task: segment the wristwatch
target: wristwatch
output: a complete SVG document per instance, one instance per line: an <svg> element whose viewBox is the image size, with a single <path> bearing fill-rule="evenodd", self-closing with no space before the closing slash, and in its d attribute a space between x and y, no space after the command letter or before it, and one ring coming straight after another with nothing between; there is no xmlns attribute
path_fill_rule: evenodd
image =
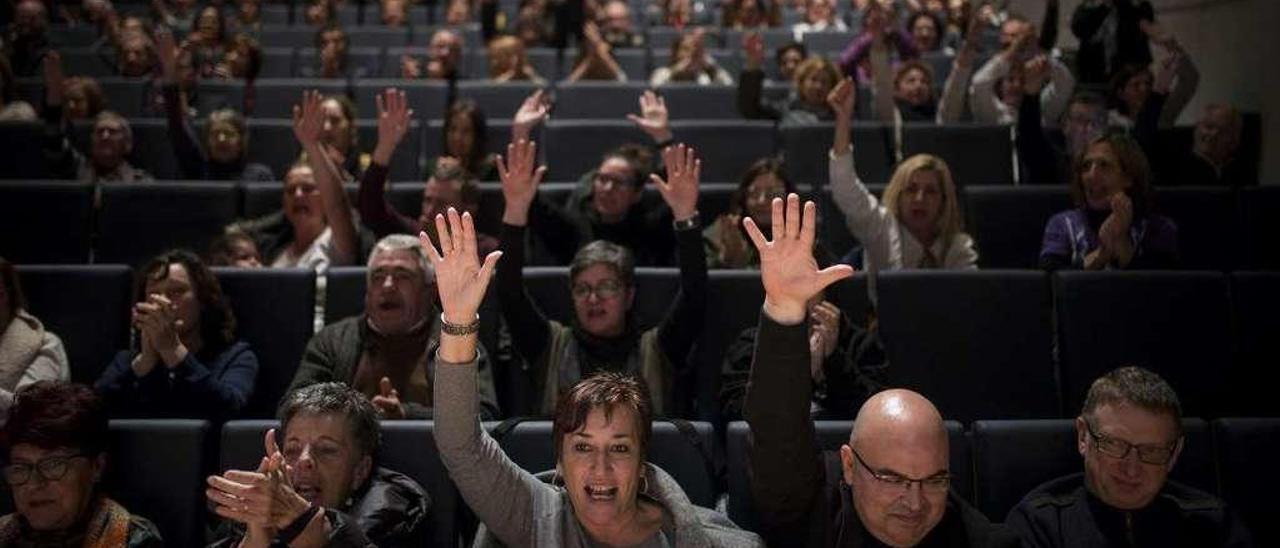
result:
<svg viewBox="0 0 1280 548"><path fill-rule="evenodd" d="M701 226L700 219L700 215L696 210L693 215L686 219L678 220L673 220L673 226L675 230L688 230L697 228Z"/></svg>

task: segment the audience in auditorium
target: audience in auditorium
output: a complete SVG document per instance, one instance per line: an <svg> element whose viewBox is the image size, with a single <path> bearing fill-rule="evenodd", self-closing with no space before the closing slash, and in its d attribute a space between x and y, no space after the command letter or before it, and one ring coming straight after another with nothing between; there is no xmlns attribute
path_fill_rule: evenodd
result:
<svg viewBox="0 0 1280 548"><path fill-rule="evenodd" d="M837 115L829 165L833 200L843 215L851 233L863 243L866 269L870 271L923 268L967 269L976 268L978 255L972 238L964 231L955 184L945 161L933 155L919 154L905 159L895 170L880 202L869 191L858 176L854 164L849 122L855 103L855 87L851 78L847 78L831 92L828 101Z"/></svg>
<svg viewBox="0 0 1280 548"><path fill-rule="evenodd" d="M893 125L902 122L935 122L939 124L958 122L963 114L966 95L978 45L976 26L971 28L964 44L954 58L953 65L942 90L941 96L937 96L934 87L934 75L931 66L917 59L903 61L891 74L889 52L882 38L871 41L868 55L872 75L871 79L876 119Z"/></svg>
<svg viewBox="0 0 1280 548"><path fill-rule="evenodd" d="M656 87L671 83L692 83L700 85L733 85L732 76L705 50L706 34L701 28L683 34L672 45L669 63L654 70L649 80L651 86Z"/></svg>
<svg viewBox="0 0 1280 548"><path fill-rule="evenodd" d="M1199 83L1199 73L1188 55L1172 41L1169 54L1159 62L1155 74L1146 66L1131 65L1120 68L1113 77L1111 91L1114 108L1109 113L1111 125L1128 128L1134 127L1137 119L1145 115L1155 115L1160 127L1171 127L1196 91ZM1149 98L1155 94L1159 94L1163 102L1153 114L1143 113Z"/></svg>
<svg viewBox="0 0 1280 548"><path fill-rule="evenodd" d="M523 140L509 145L507 159L499 161L505 202L500 248L508 258L498 273L497 288L503 312L517 352L535 369L540 414L551 414L561 393L579 380L599 371L619 371L643 377L654 397L654 412L659 415L675 413L671 382L686 366L685 358L700 332L706 301L707 274L697 209L700 163L692 149L681 145L665 149L668 178L650 176L674 214L680 271L680 289L661 324L645 330L629 313L635 300L634 259L629 249L607 241L594 241L578 251L569 267L575 315L569 326L546 318L532 303L523 286L524 233L545 167L534 169L536 146Z"/></svg>
<svg viewBox="0 0 1280 548"><path fill-rule="evenodd" d="M207 78L214 76L214 71L218 62L223 56L227 47L229 38L226 28L225 16L220 8L213 6L205 6L199 10L190 32L186 36L181 46L185 50L190 51L194 58L194 63L198 77Z"/></svg>
<svg viewBox="0 0 1280 548"><path fill-rule="evenodd" d="M1228 104L1211 103L1204 106L1193 130L1189 154L1185 135L1160 133L1153 125L1151 115L1140 118L1135 134L1150 159L1156 180L1162 186L1191 185L1216 185L1236 187L1257 183L1257 165L1242 156L1243 118L1240 112ZM1153 105L1146 110L1147 114L1159 110L1158 104L1164 97L1158 92L1153 92L1148 100Z"/></svg>
<svg viewBox="0 0 1280 548"><path fill-rule="evenodd" d="M942 545L979 546L1018 546L1016 537L989 521L950 490L948 436L937 408L920 394L899 388L874 394L858 411L849 440L836 455L819 450L811 422L812 364L809 353L808 304L829 285L854 273L850 266L838 265L819 270L811 251L815 236L816 206L808 201L802 210L797 194L772 201L772 239L767 239L751 219L743 221L761 257L761 276L766 294L743 413L753 432L748 457L752 496L767 540L779 545L829 546L886 544L891 546Z"/></svg>
<svg viewBox="0 0 1280 548"><path fill-rule="evenodd" d="M849 29L836 11L834 0L807 0L804 12L804 20L792 25L792 32L796 42L801 42L805 34L812 32L844 32Z"/></svg>
<svg viewBox="0 0 1280 548"><path fill-rule="evenodd" d="M389 419L428 419L432 417L433 404L431 387L437 373L434 358L442 326L437 322L435 273L414 236L394 234L381 239L374 247L369 259L363 314L350 317L324 327L310 341L290 387L290 392L313 384L335 381L349 386L371 400L381 417ZM499 412L491 370L486 356L481 353L479 377L481 413L485 418L497 418Z"/></svg>
<svg viewBox="0 0 1280 548"><path fill-rule="evenodd" d="M488 48L489 69L488 73L490 80L497 82L528 81L538 86L546 85L546 81L529 62L525 50L524 44L518 38L511 36L501 36L490 41Z"/></svg>
<svg viewBox="0 0 1280 548"><path fill-rule="evenodd" d="M609 81L626 82L628 76L619 64L612 54L612 46L604 40L598 27L593 22L584 26L583 37L585 41L580 45L577 57L573 64L573 69L565 79L568 84L584 80L593 81Z"/></svg>
<svg viewBox="0 0 1280 548"><path fill-rule="evenodd" d="M410 477L376 465L376 459L381 441L378 413L364 396L339 383L320 383L296 391L285 397L280 409L281 449L274 429L269 429L264 438L265 454L256 470L230 470L208 479L206 495L215 513L226 521L217 529L211 548L276 545L363 548L369 546L424 546L430 542L431 500L427 492Z"/></svg>
<svg viewBox="0 0 1280 548"><path fill-rule="evenodd" d="M136 302L131 313L132 340L130 349L119 351L94 384L112 416L132 418L196 418L220 421L237 417L253 393L259 367L258 359L248 343L236 338L236 319L216 277L197 256L185 251L171 251L154 258L140 270L136 286Z"/></svg>
<svg viewBox="0 0 1280 548"><path fill-rule="evenodd" d="M129 163L128 157L133 150L133 137L131 127L127 119L110 110L103 110L94 118L88 158L73 147L68 132L72 128L59 125L50 128L46 137L45 150L48 172L55 178L77 180L84 182L149 182L154 180L149 173ZM46 114L46 119L61 118Z"/></svg>
<svg viewBox="0 0 1280 548"><path fill-rule="evenodd" d="M460 77L460 69L463 52L463 44L462 37L454 30L443 28L433 33L428 45L428 54L425 61L408 54L401 56L401 77L409 79L454 80Z"/></svg>
<svg viewBox="0 0 1280 548"><path fill-rule="evenodd" d="M1075 80L1069 68L1057 59L1037 51L1034 29L1026 24L1023 31L1018 33L1011 44L997 53L977 71L972 80L969 102L974 121L979 123L1011 125L1016 122L1021 101L1028 93L1024 93L1029 72L1037 73L1034 77L1040 77L1039 71L1048 70L1048 80L1036 95L1039 100L1043 127L1056 127L1063 114L1075 85Z"/></svg>
<svg viewBox="0 0 1280 548"><path fill-rule="evenodd" d="M344 79L355 81L368 76L368 68L352 61L349 54L349 38L347 34L341 27L335 25L325 27L317 31L315 43L315 53L313 65L301 64L297 67L298 76L312 78Z"/></svg>
<svg viewBox="0 0 1280 548"><path fill-rule="evenodd" d="M41 71L43 59L51 47L48 36L49 18L45 3L39 0L21 0L15 3L12 22L8 27L3 38L3 52L9 60L14 75L19 78L37 76Z"/></svg>
<svg viewBox="0 0 1280 548"><path fill-rule="evenodd" d="M777 65L778 81L792 81L796 70L808 57L808 51L802 43L791 42L781 46L775 50L775 61ZM754 38L758 34L748 34L744 38L743 53L749 55L753 54L749 47L755 47L747 41L754 42L759 41L763 45L762 38ZM746 61L751 61L749 56Z"/></svg>
<svg viewBox="0 0 1280 548"><path fill-rule="evenodd" d="M911 14L907 20L906 29L909 33L916 49L921 53L940 52L954 54L954 50L947 51L951 48L944 48L943 41L943 29L941 20L934 13L926 11L918 11Z"/></svg>
<svg viewBox="0 0 1280 548"><path fill-rule="evenodd" d="M107 467L108 417L101 400L87 386L47 380L30 385L18 392L8 420L0 431L6 462L3 470L8 489L12 492L15 512L0 518L0 547L44 546L69 547L80 546L116 546L132 548L161 548L164 543L156 526L144 517L131 513L100 490Z"/></svg>
<svg viewBox="0 0 1280 548"><path fill-rule="evenodd" d="M739 30L761 29L767 27L776 27L780 25L781 17L780 3L776 0L726 0L722 5L721 26L726 29Z"/></svg>
<svg viewBox="0 0 1280 548"><path fill-rule="evenodd" d="M662 415L660 397L650 399L654 385L631 374L604 373L581 380L567 377L563 395L555 397L553 432L556 471L535 476L515 465L475 419L478 310L501 253L489 253L482 265L476 253L473 220L450 209L447 228L443 217L437 217L440 251L424 237L423 246L438 272L445 330L441 343L435 397L439 405L434 437L442 459L454 483L483 526L477 535L475 546L520 545L561 546L594 544L652 546L763 546L756 534L740 530L720 513L693 505L679 484L663 470L645 461L654 417ZM530 192L536 188L537 176L532 176L532 144L514 143L509 166ZM671 158L672 189L697 190L696 167ZM503 184L517 183L508 175Z"/></svg>
<svg viewBox="0 0 1280 548"><path fill-rule="evenodd" d="M741 223L743 216L749 216L762 228L769 228L770 216L770 205L774 197L781 197L796 192L796 186L785 173L781 160L774 158L763 158L753 163L744 174L737 188L730 198L728 210L716 219L703 233L708 268L759 268L759 258L750 244Z"/></svg>
<svg viewBox="0 0 1280 548"><path fill-rule="evenodd" d="M1096 380L1089 389L1081 414L1075 419L1076 447L1084 462L1084 472L1052 480L1031 491L1011 511L1005 523L1020 535L1024 546L1037 548L1115 545L1252 547L1253 543L1243 521L1215 495L1167 479L1185 445L1179 399L1172 387L1156 373L1139 367L1121 367Z"/></svg>
<svg viewBox="0 0 1280 548"><path fill-rule="evenodd" d="M716 17L715 13L716 3L702 0L661 0L654 3L661 6L661 11L656 18L651 14L650 21L660 20L663 25L672 27L683 28L689 26L701 26L712 25L716 23Z"/></svg>
<svg viewBox="0 0 1280 548"><path fill-rule="evenodd" d="M75 76L65 77L60 56L56 51L52 51L45 57L44 68L45 100L43 108L43 117L46 124L52 127L60 127L75 121L92 119L106 108L106 100L101 86L95 78Z"/></svg>
<svg viewBox="0 0 1280 548"><path fill-rule="evenodd" d="M246 80L246 85L256 80L261 70L263 59L262 49L258 40L245 33L241 33L233 36L228 42L227 47L221 58L214 68L213 78L228 80Z"/></svg>
<svg viewBox="0 0 1280 548"><path fill-rule="evenodd" d="M1107 113L1105 100L1098 94L1087 91L1077 91L1068 102L1060 128L1046 128L1038 98L1047 80L1048 64L1037 59L1032 61L1024 72L1023 90L1024 98L1018 102L1017 125L1015 131L1015 147L1023 169L1022 181L1032 184L1064 184L1072 179L1073 159L1083 154L1087 145L1107 131Z"/></svg>
<svg viewBox="0 0 1280 548"><path fill-rule="evenodd" d="M613 48L637 48L644 47L647 41L644 34L635 30L630 6L626 0L606 0L600 9L598 25L603 39Z"/></svg>
<svg viewBox="0 0 1280 548"><path fill-rule="evenodd" d="M878 52L886 56L886 64L889 55L895 54L897 61L908 61L920 56L911 37L897 28L895 15L878 1L871 1L863 11L861 32L839 56L839 66L843 74L854 77L856 82L870 84L874 77L871 64L873 52Z"/></svg>
<svg viewBox="0 0 1280 548"><path fill-rule="evenodd" d="M1070 189L1076 208L1053 215L1047 223L1039 256L1040 266L1045 269L1150 269L1173 268L1178 264L1178 228L1171 219L1155 213L1148 162L1137 142L1123 133L1111 132L1091 141L1082 155L1076 158L1075 172Z"/></svg>
<svg viewBox="0 0 1280 548"><path fill-rule="evenodd" d="M447 165L457 165L472 178L481 181L498 181L498 175L495 164L495 155L488 151L488 128L486 115L473 99L463 98L453 102L444 113L441 139L444 149L440 157L428 159L427 172L431 173Z"/></svg>
<svg viewBox="0 0 1280 548"><path fill-rule="evenodd" d="M802 61L792 69L792 89L786 98L772 99L764 97L763 90L765 75L761 68L764 52L763 40L757 34L745 38L746 65L740 77L737 90L737 107L743 117L751 119L774 119L784 126L808 125L833 119L834 114L825 99L841 77L837 67L824 57L812 56Z"/></svg>
<svg viewBox="0 0 1280 548"><path fill-rule="evenodd" d="M68 359L61 340L56 334L46 329L42 322L31 314L13 264L0 257L0 426L4 422L10 408L14 403L14 394L25 387L42 380L65 381L69 379Z"/></svg>

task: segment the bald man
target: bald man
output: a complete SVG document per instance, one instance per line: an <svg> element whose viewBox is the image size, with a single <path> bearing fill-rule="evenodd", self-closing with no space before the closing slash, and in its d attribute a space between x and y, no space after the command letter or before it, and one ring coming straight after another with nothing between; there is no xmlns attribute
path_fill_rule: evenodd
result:
<svg viewBox="0 0 1280 548"><path fill-rule="evenodd" d="M794 193L784 202L776 198L772 206L773 241L767 241L750 218L743 222L761 257L761 275L766 294L744 410L754 438L750 453L753 498L771 546L841 547L864 546L1018 546L1017 536L992 523L950 491L948 438L939 412L924 396L907 390L888 390L872 396L859 410L849 443L836 452L824 452L818 447L809 413L811 386L806 302L828 285L853 273L850 267L841 265L819 270L812 255L815 209L811 202L802 207Z"/></svg>

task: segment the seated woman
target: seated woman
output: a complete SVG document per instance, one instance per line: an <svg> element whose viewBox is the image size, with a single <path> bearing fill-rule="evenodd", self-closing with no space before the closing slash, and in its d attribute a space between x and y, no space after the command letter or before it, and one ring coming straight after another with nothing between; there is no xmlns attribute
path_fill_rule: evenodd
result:
<svg viewBox="0 0 1280 548"><path fill-rule="evenodd" d="M557 470L551 477L536 477L515 465L477 421L476 375L478 310L501 253L489 253L482 265L476 253L474 226L470 216L449 210L447 227L443 215L435 218L442 248L439 252L425 235L422 244L435 267L446 329L442 329L435 386L435 441L450 476L483 525L474 546L672 546L678 548L701 546L762 547L757 535L739 529L720 513L693 505L676 481L663 470L645 461L656 403L650 399L648 382L631 375L605 372L573 383L556 402L553 431ZM696 189L696 177L689 179L682 168L688 164L671 162L673 179L686 179L672 188ZM530 179L532 157L512 162L523 179Z"/></svg>
<svg viewBox="0 0 1280 548"><path fill-rule="evenodd" d="M194 57L194 64L198 78L209 78L215 76L215 68L227 48L229 36L227 32L226 18L221 9L215 6L206 6L199 11L185 40L182 47L190 51Z"/></svg>
<svg viewBox="0 0 1280 548"><path fill-rule="evenodd" d="M1198 70L1187 53L1181 50L1175 43L1174 49L1155 67L1155 73L1151 67L1143 65L1131 65L1120 67L1112 78L1111 95L1113 106L1109 113L1110 126L1132 128L1141 115L1154 89L1165 99L1157 105L1156 116L1159 127L1172 127L1197 90L1200 78Z"/></svg>
<svg viewBox="0 0 1280 548"><path fill-rule="evenodd" d="M570 326L546 319L531 302L523 286L524 237L531 206L545 167L534 170L536 145L523 141L509 145L507 161L499 160L505 203L500 249L508 257L496 280L504 318L510 327L514 346L526 363L533 364L541 391L537 409L540 414L551 415L561 394L579 380L599 371L619 371L643 377L654 396L654 412L660 416L673 411L674 400L669 390L701 328L706 301L707 273L696 206L700 167L692 149L680 145L664 150L670 183L651 176L674 215L682 287L663 321L656 328L642 329L629 314L635 297L634 260L628 249L606 241L594 241L577 252L570 267L575 319Z"/></svg>
<svg viewBox="0 0 1280 548"><path fill-rule="evenodd" d="M832 109L837 112L833 144L829 164L833 198L851 232L864 246L866 270L872 271L920 268L975 269L978 256L971 237L963 231L962 218L957 201L956 189L947 164L936 156L920 154L907 158L897 167L884 193L881 205L859 178L854 167L849 121L855 102L853 81L847 77L831 94L829 99Z"/></svg>
<svg viewBox="0 0 1280 548"><path fill-rule="evenodd" d="M101 401L88 386L52 381L40 381L21 390L0 433L7 462L4 473L8 488L12 490L15 513L0 517L0 546L10 547L31 546L103 546L141 548L160 548L165 545L156 526L145 518L133 514L98 490L107 465L108 417Z"/></svg>
<svg viewBox="0 0 1280 548"><path fill-rule="evenodd" d="M722 25L725 29L738 30L748 30L779 26L781 19L780 3L773 0L729 0L723 3L722 12Z"/></svg>
<svg viewBox="0 0 1280 548"><path fill-rule="evenodd" d="M780 197L796 192L796 188L783 169L782 162L775 158L763 158L752 164L744 174L737 189L730 198L729 210L717 218L703 233L708 268L734 269L758 267L758 258L741 225L742 216L750 216L761 228L768 229L771 217L770 205L774 197Z"/></svg>
<svg viewBox="0 0 1280 548"><path fill-rule="evenodd" d="M777 100L763 97L764 73L761 69L764 53L763 39L758 35L750 35L745 39L746 67L740 77L737 95L738 110L745 118L778 120L781 125L807 125L833 119L833 112L825 99L841 77L837 67L827 59L819 56L812 56L802 62L794 69L791 92L785 99Z"/></svg>
<svg viewBox="0 0 1280 548"><path fill-rule="evenodd" d="M656 87L672 82L684 82L702 85L733 85L732 76L718 64L712 56L705 51L705 32L700 28L683 34L677 41L673 43L669 65L655 69L650 78L650 85Z"/></svg>
<svg viewBox="0 0 1280 548"><path fill-rule="evenodd" d="M285 396L280 412L282 448L278 446L276 429L270 429L264 437L265 455L256 471L231 470L209 478L206 495L215 513L226 521L217 528L211 548L262 546L326 546L332 548L364 548L370 546L424 546L430 544L431 500L425 490L409 477L375 464L380 442L378 412L366 396L341 383L328 382L306 386ZM252 492L269 486L276 497L254 497Z"/></svg>
<svg viewBox="0 0 1280 548"><path fill-rule="evenodd" d="M1153 213L1148 161L1136 141L1122 133L1112 132L1092 140L1076 161L1071 191L1076 208L1056 214L1047 223L1039 258L1040 266L1046 270L1068 269L1144 269L1175 268L1178 262L1178 230L1172 219Z"/></svg>
<svg viewBox="0 0 1280 548"><path fill-rule="evenodd" d="M461 168L478 181L498 181L498 174L495 164L495 155L488 152L487 141L488 134L487 118L484 112L474 100L463 98L450 105L444 117L441 137L444 148L440 157L429 159L426 173L434 173L444 157L459 163Z"/></svg>
<svg viewBox="0 0 1280 548"><path fill-rule="evenodd" d="M520 39L513 36L502 36L491 40L488 47L489 69L489 76L491 80L497 82L528 81L540 86L546 84L546 80L530 65L526 55L524 44Z"/></svg>
<svg viewBox="0 0 1280 548"><path fill-rule="evenodd" d="M135 348L119 352L94 385L104 397L112 416L150 418L206 418L219 421L234 418L246 404L253 391L259 366L257 357L247 343L235 338L235 318L215 276L197 256L185 251L171 251L156 257L141 270L136 289L137 301L132 312L132 325L135 332Z"/></svg>
<svg viewBox="0 0 1280 548"><path fill-rule="evenodd" d="M26 310L26 301L14 265L0 256L0 424L14 402L14 392L41 380L69 380L68 360L61 341L57 335L45 329L41 322Z"/></svg>
<svg viewBox="0 0 1280 548"><path fill-rule="evenodd" d="M844 32L848 30L846 23L841 19L835 8L836 3L832 0L809 0L804 10L804 21L798 22L791 26L795 42L801 42L805 34L812 32Z"/></svg>

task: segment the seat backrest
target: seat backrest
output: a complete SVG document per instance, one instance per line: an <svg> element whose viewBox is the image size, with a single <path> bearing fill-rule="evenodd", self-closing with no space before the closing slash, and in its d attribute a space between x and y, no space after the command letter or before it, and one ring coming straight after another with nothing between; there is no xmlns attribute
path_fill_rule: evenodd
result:
<svg viewBox="0 0 1280 548"><path fill-rule="evenodd" d="M1240 208L1241 239L1240 244L1242 266L1255 269L1280 270L1280 248L1271 244L1274 234L1280 234L1280 186L1269 185L1243 189L1239 192Z"/></svg>
<svg viewBox="0 0 1280 548"><path fill-rule="evenodd" d="M833 31L829 32L810 32L803 35L803 43L810 52L814 54L824 55L828 53L838 53L844 50L853 40L856 35L853 31Z"/></svg>
<svg viewBox="0 0 1280 548"><path fill-rule="evenodd" d="M0 181L0 255L15 264L62 263L85 263L89 260L91 218L93 207L93 190L90 184L66 181ZM6 155L15 150L6 148ZM0 133L5 126L0 123Z"/></svg>
<svg viewBox="0 0 1280 548"><path fill-rule="evenodd" d="M234 220L239 209L239 192L234 185L224 182L166 182L162 184L152 183L128 183L105 185L101 188L102 199L98 217L98 238L94 262L138 265L161 252L173 248L185 248L203 251L211 239L221 233L222 227Z"/></svg>
<svg viewBox="0 0 1280 548"><path fill-rule="evenodd" d="M878 307L880 332L889 364L889 385L914 389L932 400L946 418L964 421L987 417L1020 418L1045 418L1059 416L1059 395L1052 359L1051 299L1046 275L1040 272L994 271L915 271L884 272L878 277Z"/></svg>
<svg viewBox="0 0 1280 548"><path fill-rule="evenodd" d="M1155 197L1155 211L1171 218L1176 223L1180 266L1187 269L1222 270L1233 270L1237 263L1236 248L1239 218L1236 193L1229 189L1205 187L1195 188L1158 188Z"/></svg>
<svg viewBox="0 0 1280 548"><path fill-rule="evenodd" d="M661 86L658 90L666 103L671 119L675 120L688 119L706 120L711 119L736 120L742 118L736 106L736 87L731 85L700 85L692 83L669 83Z"/></svg>
<svg viewBox="0 0 1280 548"><path fill-rule="evenodd" d="M309 25L289 26L285 25L275 26L263 25L259 34L262 47L289 47L294 48L313 47L316 42L316 30Z"/></svg>
<svg viewBox="0 0 1280 548"><path fill-rule="evenodd" d="M0 158L0 179L38 179L45 177L45 161L31 161L35 159L44 159L44 126L40 122L8 122L0 123L0 146L5 152Z"/></svg>
<svg viewBox="0 0 1280 548"><path fill-rule="evenodd" d="M1251 531L1256 546L1275 546L1280 544L1280 525L1275 518L1280 514L1280 503L1274 495L1280 490L1280 478L1273 474L1261 473L1280 459L1280 418L1228 418L1214 421L1213 425L1216 439L1217 456L1221 473L1223 498L1241 514Z"/></svg>
<svg viewBox="0 0 1280 548"><path fill-rule="evenodd" d="M279 180L283 181L286 177L289 169L299 157L301 148L293 133L291 120L283 119L269 119L254 117L247 121L251 145L247 152L247 161L260 163L269 167ZM301 98L301 87L298 92L288 104L279 104L272 108L290 108ZM259 102L256 110L262 112L262 106Z"/></svg>
<svg viewBox="0 0 1280 548"><path fill-rule="evenodd" d="M1275 397L1269 380L1273 364L1280 363L1280 352L1274 343L1276 334L1280 332L1280 319L1274 311L1280 310L1280 272L1236 272L1231 275L1231 291L1235 361L1239 365L1235 370L1236 376L1229 381L1233 395L1228 401L1232 408L1226 411L1243 416L1280 417L1280 405Z"/></svg>
<svg viewBox="0 0 1280 548"><path fill-rule="evenodd" d="M293 106L300 103L304 90L318 90L324 95L343 95L347 93L348 83L345 79L295 78L262 78L255 82L255 96L253 118L258 119L250 121L250 128L263 119L280 120L291 124ZM296 141L291 136L290 141ZM295 66L301 65L295 62Z"/></svg>
<svg viewBox="0 0 1280 548"><path fill-rule="evenodd" d="M631 313L641 329L647 329L658 325L675 299L679 285L679 275L677 269L665 268L639 267L635 272L636 295ZM567 325L572 321L574 314L568 267L525 267L524 272L524 282L527 293L542 313L548 318Z"/></svg>
<svg viewBox="0 0 1280 548"><path fill-rule="evenodd" d="M902 146L904 159L916 154L924 153L936 155L946 161L956 186L965 186L971 184L1013 184L1012 160L1013 147L1010 126L965 124L939 125L931 123L914 123L904 125Z"/></svg>
<svg viewBox="0 0 1280 548"><path fill-rule="evenodd" d="M706 458L695 442L672 423L664 421L654 421L646 459L670 474L681 486L694 504L714 509L717 492L715 478L710 477ZM551 421L525 421L515 425L510 431L501 436L500 445L511 459L527 471L534 473L555 469L556 464ZM712 424L704 422L691 422L697 442L706 450L705 455L710 455L714 437Z"/></svg>
<svg viewBox="0 0 1280 548"><path fill-rule="evenodd" d="M359 115L364 119L377 122L376 97L386 89L392 87L405 92L410 107L414 110L417 121L423 124L430 120L439 119L444 115L448 98L448 88L446 82L418 80L406 80L399 78L398 70L394 78L367 78L356 81L354 87L355 101ZM418 154L417 149L409 149L403 140L396 151L396 156ZM377 140L367 140L362 137L362 142L370 151ZM396 61L397 68L399 62L397 56Z"/></svg>
<svg viewBox="0 0 1280 548"><path fill-rule="evenodd" d="M40 266L18 265L17 270L30 313L40 319L44 326L62 340L69 361L72 382L92 384L117 352L127 348L133 275L129 267L120 265Z"/></svg>
<svg viewBox="0 0 1280 548"><path fill-rule="evenodd" d="M364 309L364 302L367 284L366 271L364 266L331 267L326 274L325 295L325 325L330 324L351 316L363 313Z"/></svg>
<svg viewBox="0 0 1280 548"><path fill-rule="evenodd" d="M107 492L131 512L149 519L157 525L167 546L203 545L205 506L204 492L207 448L211 441L211 426L207 421L187 420L113 420L111 424L110 456L105 482Z"/></svg>
<svg viewBox="0 0 1280 548"><path fill-rule="evenodd" d="M616 121L620 120L630 126L624 117L628 114L638 113L638 102L641 95L648 87L647 82L595 82L585 81L559 85L556 89L556 96L552 114L554 120L594 119Z"/></svg>
<svg viewBox="0 0 1280 548"><path fill-rule="evenodd" d="M486 81L459 81L456 92L459 99L471 99L485 113L488 123L492 123L497 120L504 120L512 118L519 109L524 99L540 88L532 82L505 82L497 83ZM506 141L510 139L503 139L501 145L505 148Z"/></svg>
<svg viewBox="0 0 1280 548"><path fill-rule="evenodd" d="M1008 512L1034 488L1053 479L1083 471L1083 461L1078 451L1077 434L1073 420L1065 419L1046 420L1017 420L977 421L972 424L977 508L994 521L1003 521ZM1170 475L1172 479L1211 493L1218 492L1211 438L1207 423L1200 419L1190 418L1183 421L1185 440L1183 451Z"/></svg>
<svg viewBox="0 0 1280 548"><path fill-rule="evenodd" d="M833 141L833 124L824 123L815 125L789 126L779 128L782 151L788 173L797 184L829 185L828 155ZM876 124L857 124L852 131L855 169L863 182L869 184L885 183L889 180L893 146L890 129Z"/></svg>
<svg viewBox="0 0 1280 548"><path fill-rule="evenodd" d="M979 258L979 265L983 268L1036 268L1045 226L1052 215L1072 207L1069 192L1065 187L1047 186L971 186L963 188L967 232L974 238Z"/></svg>
<svg viewBox="0 0 1280 548"><path fill-rule="evenodd" d="M132 119L144 116L144 98L149 89L147 80L143 78L117 77L102 77L97 79L102 91L105 100L110 109L127 118Z"/></svg>
<svg viewBox="0 0 1280 548"><path fill-rule="evenodd" d="M314 328L316 286L315 273L307 269L252 269L216 268L215 272L236 316L239 337L250 344L259 361L259 372L254 392L242 416L256 418L274 416L277 405L293 378Z"/></svg>
<svg viewBox="0 0 1280 548"><path fill-rule="evenodd" d="M418 120L412 120L409 129L404 136L391 157L388 176L390 180L425 180L423 173L423 140L425 128L425 124ZM364 143L368 146L376 144L378 131L377 120L363 119L356 122L360 143ZM352 207L357 207L357 203L351 202Z"/></svg>
<svg viewBox="0 0 1280 548"><path fill-rule="evenodd" d="M777 152L776 131L771 121L685 120L671 123L676 142L685 143L695 148L702 162L702 181L738 181L751 165L762 158L773 157ZM732 135L732 139L726 139L725 135Z"/></svg>
<svg viewBox="0 0 1280 548"><path fill-rule="evenodd" d="M1060 272L1053 275L1061 377L1066 411L1081 409L1087 389L1094 379L1115 368L1125 365L1145 366L1163 376L1179 395L1185 415L1212 417L1222 416L1222 409L1228 409L1226 384L1233 375L1227 281L1223 274L1206 272Z"/></svg>

